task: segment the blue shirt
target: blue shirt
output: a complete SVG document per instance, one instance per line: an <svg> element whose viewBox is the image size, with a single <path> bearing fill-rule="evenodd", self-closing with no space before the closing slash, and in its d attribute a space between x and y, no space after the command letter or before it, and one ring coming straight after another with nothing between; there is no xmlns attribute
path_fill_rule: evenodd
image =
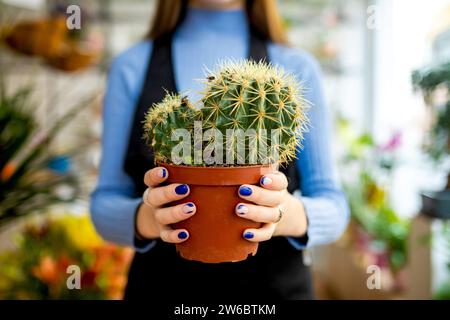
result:
<svg viewBox="0 0 450 320"><path fill-rule="evenodd" d="M134 216L142 198L133 198L134 186L132 180L124 171L124 162L136 106L140 95L153 45L152 41L148 40L135 45L114 59L111 68L104 102L103 117L102 157L100 165L98 185L92 195L91 204L92 219L99 233L107 240L124 245L134 246ZM301 173L301 194L297 195L304 205L308 220L308 238L307 247L328 243L338 239L346 227L349 216L347 203L333 175L334 170L330 148L331 136L330 119L324 98L319 65L313 57L306 53L286 46L270 43L267 47L271 62L294 74L305 89L305 98L313 105L308 111L311 124L299 153L296 163ZM249 38L249 28L245 12L241 10L217 11L190 8L183 22L176 31L173 41L173 61L177 88L188 95L195 101L199 99L198 91L202 90L202 85L197 79L205 78L205 69L213 69L218 61L226 59L242 59L247 57ZM287 238L297 250L306 247L294 238ZM141 248L134 247L137 251L144 252L150 249L155 241Z"/></svg>

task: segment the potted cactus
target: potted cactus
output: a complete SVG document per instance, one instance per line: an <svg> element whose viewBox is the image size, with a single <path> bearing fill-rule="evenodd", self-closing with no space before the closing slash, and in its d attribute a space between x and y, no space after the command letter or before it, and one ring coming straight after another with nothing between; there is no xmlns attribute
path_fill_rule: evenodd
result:
<svg viewBox="0 0 450 320"><path fill-rule="evenodd" d="M424 149L436 165L448 173L445 189L441 191L428 191L422 192L422 209L423 213L442 219L450 219L450 135L450 61L442 64L427 67L414 71L412 77L412 82L415 90L420 90L423 95L424 101L428 108L430 124L424 145Z"/></svg>
<svg viewBox="0 0 450 320"><path fill-rule="evenodd" d="M238 187L243 184L258 184L262 175L277 169L279 165L295 158L296 152L301 143L307 120L304 112L306 104L301 97L300 87L293 77L280 69L262 62L241 61L223 64L205 80L205 89L202 95L201 107L197 108L186 98L179 95L168 93L164 100L151 108L146 117L145 128L147 142L154 151L156 164L169 169L168 183L187 183L190 187L190 195L182 201L191 201L196 204L197 214L190 219L177 224L175 228L187 228L191 235L187 241L177 245L177 250L183 258L209 263L230 262L245 260L248 256L256 254L259 245L242 239L242 232L248 228L258 228L260 224L237 217L234 213L235 206L243 200L238 197Z"/></svg>

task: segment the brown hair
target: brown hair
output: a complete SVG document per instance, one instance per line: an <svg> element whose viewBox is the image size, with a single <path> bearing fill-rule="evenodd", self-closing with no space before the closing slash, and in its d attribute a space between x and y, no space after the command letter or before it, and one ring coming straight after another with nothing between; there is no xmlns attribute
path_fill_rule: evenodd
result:
<svg viewBox="0 0 450 320"><path fill-rule="evenodd" d="M246 10L251 29L261 37L272 42L282 44L288 44L287 36L276 4L276 0L246 0ZM152 25L147 35L149 39L156 39L173 32L182 21L186 13L188 0L158 0Z"/></svg>

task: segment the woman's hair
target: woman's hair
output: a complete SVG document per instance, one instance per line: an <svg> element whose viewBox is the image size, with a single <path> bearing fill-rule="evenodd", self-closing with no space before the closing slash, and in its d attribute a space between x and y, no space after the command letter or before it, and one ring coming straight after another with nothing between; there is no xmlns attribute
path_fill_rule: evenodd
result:
<svg viewBox="0 0 450 320"><path fill-rule="evenodd" d="M288 44L287 36L277 7L276 0L246 0L246 10L251 30L264 39L269 40L275 43L284 44ZM186 13L188 0L158 0L152 25L147 35L147 38L156 39L173 32L182 21Z"/></svg>

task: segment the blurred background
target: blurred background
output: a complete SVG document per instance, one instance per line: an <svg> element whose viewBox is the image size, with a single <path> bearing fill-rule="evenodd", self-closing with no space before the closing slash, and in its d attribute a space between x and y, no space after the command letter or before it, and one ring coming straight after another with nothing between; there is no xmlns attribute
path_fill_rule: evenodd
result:
<svg viewBox="0 0 450 320"><path fill-rule="evenodd" d="M447 221L450 216L450 156L450 0L278 0L293 45L313 53L322 65L327 99L334 118L333 148L338 168L337 173L349 199L352 217L347 231L337 243L307 251L306 262L312 264L317 299L450 299L450 226ZM0 299L120 299L126 280L126 273L133 251L103 242L96 234L89 218L89 195L95 185L100 153L102 98L109 65L115 55L142 39L149 25L154 7L153 0L102 0L92 1L0 0ZM66 9L75 3L81 8L82 30L68 30L66 26ZM82 290L66 290L67 266L80 265ZM381 288L372 288L367 281L373 273L372 265L379 266Z"/></svg>

